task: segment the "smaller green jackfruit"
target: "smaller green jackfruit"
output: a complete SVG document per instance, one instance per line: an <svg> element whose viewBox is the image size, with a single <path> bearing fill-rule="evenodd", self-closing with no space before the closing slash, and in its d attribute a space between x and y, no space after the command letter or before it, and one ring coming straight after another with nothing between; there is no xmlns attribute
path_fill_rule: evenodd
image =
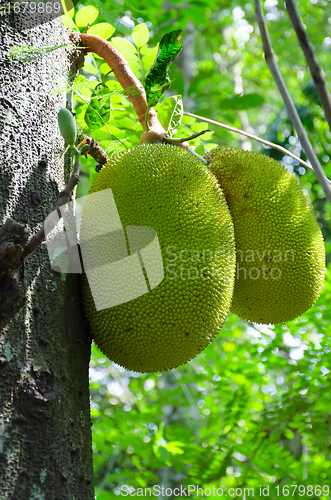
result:
<svg viewBox="0 0 331 500"><path fill-rule="evenodd" d="M75 120L71 112L65 108L61 108L58 114L58 122L61 134L67 143L72 146L75 142L77 137L77 129Z"/></svg>
<svg viewBox="0 0 331 500"><path fill-rule="evenodd" d="M233 289L235 264L235 252L233 226L228 206L215 178L199 160L190 153L181 148L162 144L139 145L113 158L100 172L91 189L90 194L111 188L123 229L140 226L152 228L157 235L160 246L164 271L164 279L148 292L131 300L103 310L96 310L89 283L83 276L83 295L85 308L93 338L105 355L115 362L128 369L140 372L164 371L178 366L192 359L208 345L219 331L230 308ZM102 214L102 208L96 215L93 205L93 196L87 196L83 212L81 236L88 241L83 254L85 269L95 268L107 260L111 251L99 238L88 240L90 234L107 231L107 223ZM95 286L105 295L109 292L112 278L107 268ZM125 287L135 288L138 282L130 277L126 280L120 275L118 280ZM127 239L127 246L131 252L131 247Z"/></svg>
<svg viewBox="0 0 331 500"><path fill-rule="evenodd" d="M273 159L253 152L227 147L219 147L210 152L211 160L209 169L216 177L225 195L233 221L235 234L237 264L233 299L231 311L244 319L258 323L282 323L293 319L304 313L315 303L322 289L325 272L325 252L323 238L317 222L294 176L290 174L284 166Z"/></svg>

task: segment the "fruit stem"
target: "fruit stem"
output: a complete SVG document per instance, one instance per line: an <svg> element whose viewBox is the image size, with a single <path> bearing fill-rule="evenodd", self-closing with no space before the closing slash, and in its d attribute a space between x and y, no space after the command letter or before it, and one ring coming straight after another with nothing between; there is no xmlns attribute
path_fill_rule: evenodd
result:
<svg viewBox="0 0 331 500"><path fill-rule="evenodd" d="M153 108L148 107L145 90L143 86L133 73L127 62L122 56L119 51L106 40L98 36L86 34L80 34L81 43L87 52L92 52L103 58L113 71L116 78L125 91L133 106L144 131L140 139L141 143L157 142L162 143L164 138L167 134L158 120L156 112ZM146 119L146 112L148 112L147 119Z"/></svg>
<svg viewBox="0 0 331 500"><path fill-rule="evenodd" d="M197 119L207 122L225 129L245 136L282 152L286 155L291 157L297 161L301 164L306 168L314 172L314 168L306 162L288 150L283 147L279 145L266 140L242 130L222 123L205 117L188 112L184 111L184 115L190 116ZM331 185L331 182L328 178L328 181Z"/></svg>
<svg viewBox="0 0 331 500"><path fill-rule="evenodd" d="M192 140L208 132L214 132L210 129L206 129L198 133L195 133L188 137L184 138L171 138L165 137L164 140L165 142L170 143L176 144L181 143Z"/></svg>

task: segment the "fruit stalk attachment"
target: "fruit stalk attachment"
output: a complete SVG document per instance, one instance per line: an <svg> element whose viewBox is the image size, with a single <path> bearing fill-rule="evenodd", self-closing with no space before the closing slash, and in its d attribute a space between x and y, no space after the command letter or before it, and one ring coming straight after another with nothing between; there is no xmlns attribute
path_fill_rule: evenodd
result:
<svg viewBox="0 0 331 500"><path fill-rule="evenodd" d="M208 118L204 117L188 112L184 111L184 115L190 116L199 120L210 123L217 126L233 132L239 134L243 135L256 141L266 145L277 150L294 159L299 163L305 167L306 169L310 170L315 173L315 172L312 166L290 151L283 147L278 144L276 144L261 138L253 134L251 134L245 131L225 124ZM331 184L330 178L328 180L329 184Z"/></svg>
<svg viewBox="0 0 331 500"><path fill-rule="evenodd" d="M162 143L167 134L158 120L156 112L152 107L148 109L148 104L144 87L134 74L126 61L117 49L104 39L97 36L86 34L80 34L82 46L85 47L86 52L92 52L103 58L113 71L116 78L125 91L133 106L144 131L140 139L140 143ZM148 120L145 120L147 109L148 111Z"/></svg>

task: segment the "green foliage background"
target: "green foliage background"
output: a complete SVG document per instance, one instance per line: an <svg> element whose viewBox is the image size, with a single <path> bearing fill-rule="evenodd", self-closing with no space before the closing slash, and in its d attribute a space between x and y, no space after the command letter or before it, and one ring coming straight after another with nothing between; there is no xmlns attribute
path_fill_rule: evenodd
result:
<svg viewBox="0 0 331 500"><path fill-rule="evenodd" d="M290 485L289 496L293 498L330 498L329 494L307 486L329 485L331 477L330 338L331 267L330 263L324 290L316 305L303 316L284 325L266 326L250 324L231 314L219 335L203 353L186 365L166 373L143 375L130 372L110 362L94 346L91 367L91 395L96 495L98 500L115 498L124 484L136 489L158 484L167 487L195 485L205 488L253 488L258 499L260 485L270 486L269 498L287 497L285 485ZM305 159L276 87L265 63L252 1L233 0L153 0L136 2L91 0L80 3L65 21L66 25L84 32L87 21L91 22L90 32L104 36L120 50L142 82L154 60L162 35L172 30L183 29L184 50L169 72L172 84L165 96L182 94L185 110L243 129L281 145ZM111 154L139 143L142 128L137 122L133 108L103 61L90 55L75 85L75 110L78 123ZM331 136L307 67L283 3L273 0L267 0L264 5L273 46L282 72L309 136L328 177L331 177ZM184 116L176 136L180 137L207 128L215 130L192 143L200 155L219 144L249 148L273 156L293 170L310 202L324 234L329 262L331 249L331 208L313 174L288 157L227 131ZM298 6L330 87L331 12L329 0L300 0ZM89 130L83 118L93 90L98 83L104 83L111 92L112 113L105 127ZM78 196L86 194L96 175L93 160L84 162ZM230 498L244 498L244 490L238 492Z"/></svg>

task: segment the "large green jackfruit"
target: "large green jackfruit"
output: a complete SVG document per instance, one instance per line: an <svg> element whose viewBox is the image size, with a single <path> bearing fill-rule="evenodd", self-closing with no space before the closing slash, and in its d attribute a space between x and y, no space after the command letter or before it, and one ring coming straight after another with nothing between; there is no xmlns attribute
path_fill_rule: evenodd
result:
<svg viewBox="0 0 331 500"><path fill-rule="evenodd" d="M313 213L304 196L295 177L289 173L283 165L273 159L253 152L227 147L220 147L213 150L210 154L212 160L209 169L216 177L225 195L234 224L236 247L236 272L234 293L231 311L244 319L259 323L280 323L289 321L304 313L315 303L321 291L325 274L325 252L322 234Z"/></svg>
<svg viewBox="0 0 331 500"><path fill-rule="evenodd" d="M94 268L106 262L111 251L103 238L90 238L90 234L106 231L102 213L95 213L92 194L111 188L123 228L142 226L151 227L157 235L162 255L164 278L158 285L139 297L103 310L97 310L91 293L92 287L85 276L83 280L83 292L85 307L93 338L105 355L115 362L131 370L142 372L162 371L176 367L192 359L208 345L219 331L229 310L233 291L235 264L235 252L233 226L228 206L215 178L202 163L190 153L181 148L162 144L139 145L113 158L101 171L93 184L84 206L81 230L81 237L85 241L83 258L85 269ZM107 296L107 285L112 279L106 268L102 277L92 284ZM124 289L136 287L137 283L129 278L123 284ZM132 250L126 233L126 246Z"/></svg>

